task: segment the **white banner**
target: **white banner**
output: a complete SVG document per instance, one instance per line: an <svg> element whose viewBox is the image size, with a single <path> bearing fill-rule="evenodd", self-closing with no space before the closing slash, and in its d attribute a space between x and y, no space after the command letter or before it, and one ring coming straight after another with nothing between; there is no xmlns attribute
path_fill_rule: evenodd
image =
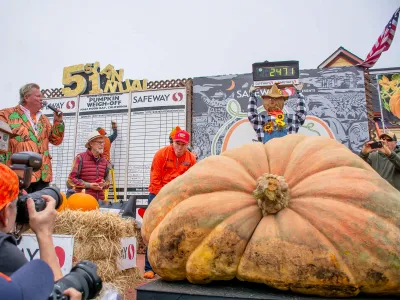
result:
<svg viewBox="0 0 400 300"><path fill-rule="evenodd" d="M57 109L60 109L64 115L72 114L73 115L77 112L78 108L78 101L76 97L72 97L70 98L63 98L45 99L50 105ZM47 107L43 107L41 112L49 117L53 117L54 113L52 110Z"/></svg>
<svg viewBox="0 0 400 300"><path fill-rule="evenodd" d="M157 90L142 92L136 92L132 93L132 109L141 108L147 108L151 109L152 107L169 106L173 106L186 105L186 89L179 88L181 89L161 90Z"/></svg>
<svg viewBox="0 0 400 300"><path fill-rule="evenodd" d="M80 113L85 112L89 112L102 111L102 113L107 113L111 111L128 109L129 101L129 94L101 94L99 95L86 95L80 97L80 104L79 111Z"/></svg>
<svg viewBox="0 0 400 300"><path fill-rule="evenodd" d="M58 257L62 273L65 275L71 271L72 265L73 256L74 238L72 235L53 235L53 240L55 248L56 253ZM28 261L35 259L40 259L40 254L38 242L35 234L23 234L22 239L18 247L24 254Z"/></svg>

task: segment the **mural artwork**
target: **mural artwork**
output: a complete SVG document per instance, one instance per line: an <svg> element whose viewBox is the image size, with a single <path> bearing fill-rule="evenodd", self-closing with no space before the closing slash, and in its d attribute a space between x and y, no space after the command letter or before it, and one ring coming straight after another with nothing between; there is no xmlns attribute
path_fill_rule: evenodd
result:
<svg viewBox="0 0 400 300"><path fill-rule="evenodd" d="M308 109L308 116L299 133L311 136L325 136L336 139L355 152L359 152L363 144L369 139L364 84L364 78L362 69L353 67L304 70L300 70L300 79L304 84L303 93L306 97L306 105ZM256 134L247 119L247 107L249 96L249 89L252 84L252 74L244 74L240 75L231 75L195 78L193 82L193 95L194 93L192 126L193 134L193 147L201 159L211 155L216 155L230 148L251 142L257 142ZM292 97L286 102L284 110L292 114L296 104L296 97ZM259 113L264 110L259 100Z"/></svg>

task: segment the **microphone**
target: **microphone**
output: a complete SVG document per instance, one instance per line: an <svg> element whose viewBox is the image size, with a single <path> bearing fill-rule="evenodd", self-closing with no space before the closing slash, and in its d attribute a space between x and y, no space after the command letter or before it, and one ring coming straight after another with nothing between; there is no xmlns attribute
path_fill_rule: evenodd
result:
<svg viewBox="0 0 400 300"><path fill-rule="evenodd" d="M59 111L50 104L45 100L42 100L42 105L43 107L47 107L48 108L54 112L58 115L62 114L63 113Z"/></svg>

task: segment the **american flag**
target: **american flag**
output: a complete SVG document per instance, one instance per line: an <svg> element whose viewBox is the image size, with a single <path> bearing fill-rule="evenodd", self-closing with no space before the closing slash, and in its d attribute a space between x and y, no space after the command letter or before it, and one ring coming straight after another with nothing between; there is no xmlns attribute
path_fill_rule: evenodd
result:
<svg viewBox="0 0 400 300"><path fill-rule="evenodd" d="M386 26L383 32L379 37L377 41L363 63L359 65L366 68L370 68L374 66L374 65L378 60L383 52L388 50L394 37L397 26L400 10L400 6L395 12L390 20Z"/></svg>

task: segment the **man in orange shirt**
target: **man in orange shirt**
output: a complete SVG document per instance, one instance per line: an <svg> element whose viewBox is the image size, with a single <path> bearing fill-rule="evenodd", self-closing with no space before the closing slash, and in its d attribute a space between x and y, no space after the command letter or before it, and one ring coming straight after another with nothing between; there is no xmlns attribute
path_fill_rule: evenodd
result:
<svg viewBox="0 0 400 300"><path fill-rule="evenodd" d="M150 174L150 180L148 202L149 205L161 189L164 186L171 181L185 172L196 163L196 158L188 149L188 147L190 136L188 132L184 130L180 130L175 133L172 144L157 151L153 159ZM144 277L148 279L154 278L155 274L149 263L146 249L145 266L145 272Z"/></svg>
<svg viewBox="0 0 400 300"><path fill-rule="evenodd" d="M111 145L113 142L117 137L117 125L115 121L112 121L112 129L113 133L109 136L107 138L106 134L107 134L104 128L100 127L96 129L104 138L105 143L104 148L103 157L107 159L106 160L110 162L111 158L110 153Z"/></svg>

